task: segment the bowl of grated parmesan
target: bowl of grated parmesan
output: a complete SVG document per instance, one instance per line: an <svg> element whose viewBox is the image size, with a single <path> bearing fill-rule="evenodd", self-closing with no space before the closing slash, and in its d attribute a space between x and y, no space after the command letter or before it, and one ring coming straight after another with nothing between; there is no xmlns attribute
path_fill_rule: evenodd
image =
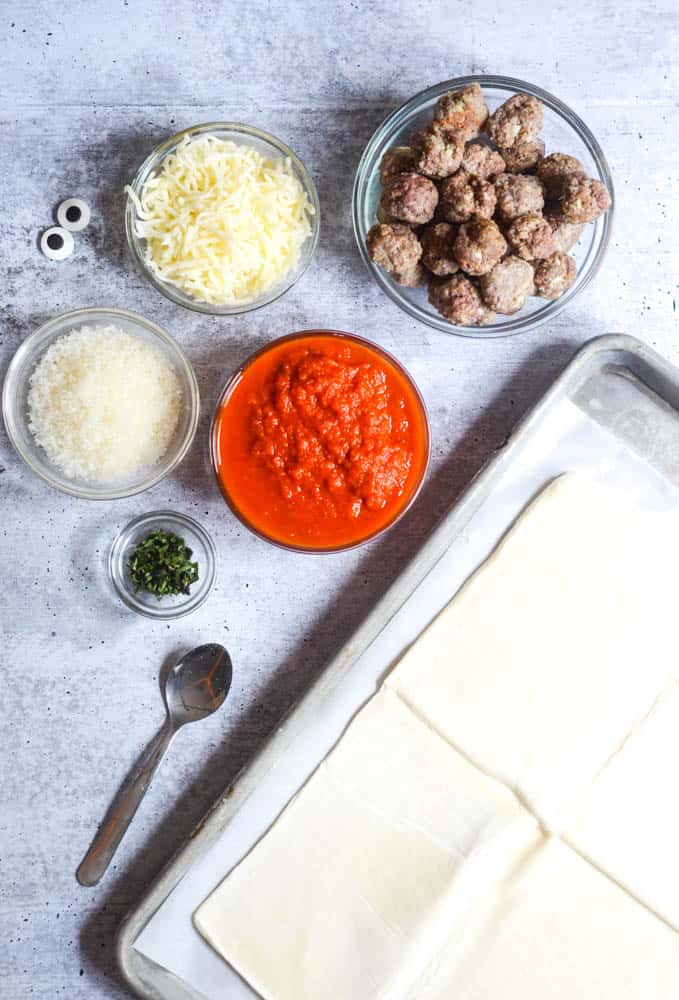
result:
<svg viewBox="0 0 679 1000"><path fill-rule="evenodd" d="M315 185L305 166L289 147L269 133L238 123L208 123L186 129L163 142L146 159L126 189L125 227L128 244L138 268L160 292L177 304L206 314L237 315L267 305L285 293L303 274L311 262L319 237L320 207Z"/></svg>
<svg viewBox="0 0 679 1000"><path fill-rule="evenodd" d="M45 324L24 340L10 363L3 386L2 405L4 423L12 446L30 469L55 488L79 498L109 500L130 496L152 487L176 467L188 451L195 435L199 410L199 392L193 369L180 347L164 330L135 313L120 309L90 308L63 314Z"/></svg>

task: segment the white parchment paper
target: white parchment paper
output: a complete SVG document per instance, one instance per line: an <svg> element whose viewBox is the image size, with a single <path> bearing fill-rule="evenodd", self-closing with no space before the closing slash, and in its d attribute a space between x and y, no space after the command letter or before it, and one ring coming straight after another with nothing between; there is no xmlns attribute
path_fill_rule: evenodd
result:
<svg viewBox="0 0 679 1000"><path fill-rule="evenodd" d="M637 496L642 505L658 509L679 506L679 488L608 429L588 417L583 410L566 399L553 408L537 433L528 439L462 534L352 669L345 681L319 709L314 728L297 738L224 830L221 837L181 880L136 940L136 949L179 977L209 1000L251 1000L255 995L245 982L206 944L191 924L195 909L257 841L334 744L353 715L374 692L387 671L489 553L529 500L560 472L587 469ZM592 410L597 410L597 399L591 399Z"/></svg>

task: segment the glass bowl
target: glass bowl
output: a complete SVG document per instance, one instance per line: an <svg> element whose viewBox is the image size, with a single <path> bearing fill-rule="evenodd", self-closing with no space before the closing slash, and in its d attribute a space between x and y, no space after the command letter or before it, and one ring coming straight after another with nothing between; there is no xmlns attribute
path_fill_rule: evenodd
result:
<svg viewBox="0 0 679 1000"><path fill-rule="evenodd" d="M430 429L425 404L417 385L407 371L396 358L373 342L355 335L333 330L306 330L280 337L248 357L244 362L227 380L218 398L210 429L210 450L213 470L223 497L233 513L254 535L283 549L302 553L334 553L356 548L382 535L401 519L415 502L425 480L430 458ZM402 506L396 509L392 518L372 532L361 538L343 544L328 546L317 546L288 542L278 537L268 534L250 520L227 490L219 475L219 453L218 440L220 412L251 365L263 356L287 343L297 343L305 339L320 336L337 338L360 346L370 351L397 372L410 389L421 421L420 430L424 444L421 468Z"/></svg>
<svg viewBox="0 0 679 1000"><path fill-rule="evenodd" d="M217 552L211 537L204 528L189 516L167 510L152 512L136 517L121 530L114 541L109 556L109 573L113 586L121 600L132 610L147 617L164 620L180 618L192 612L202 605L209 595L215 582L217 565ZM192 560L198 563L198 580L191 586L189 595L164 596L159 599L152 594L141 590L135 593L129 570L129 559L135 546L152 531L160 529L180 535L192 551Z"/></svg>
<svg viewBox="0 0 679 1000"><path fill-rule="evenodd" d="M257 309L269 304L281 296L297 282L309 266L317 245L320 231L320 204L314 181L303 163L289 147L269 133L244 124L224 122L211 122L190 127L172 136L155 148L141 165L130 185L136 196L140 199L143 186L147 179L161 168L163 161L186 138L209 134L219 138L250 146L269 158L289 158L293 170L305 191L313 210L310 235L304 243L297 268L285 275L282 281L251 302L232 305L218 305L198 300L175 286L160 279L148 266L145 257L146 241L136 235L135 226L138 216L134 201L128 194L125 212L125 229L127 241L138 269L159 291L174 303L198 312L214 315L237 315Z"/></svg>
<svg viewBox="0 0 679 1000"><path fill-rule="evenodd" d="M555 317L589 284L599 270L609 243L613 220L613 206L595 222L587 225L579 242L570 252L575 257L578 271L574 284L559 298L551 301L532 297L520 313L510 316L498 316L494 322L482 327L457 326L446 321L428 302L426 288L404 288L369 258L365 244L367 232L376 221L376 213L381 194L379 167L383 154L393 146L409 144L410 133L431 123L435 102L447 92L478 81L491 113L512 95L523 92L532 94L543 103L545 120L541 135L545 142L547 152L564 152L579 158L590 176L603 182L614 197L612 180L606 159L596 139L582 120L559 99L537 87L520 80L496 76L474 75L445 81L419 93L391 114L372 136L359 163L353 188L353 217L354 231L360 254L374 280L398 306L411 316L440 331L468 337L489 338L511 335L530 330Z"/></svg>
<svg viewBox="0 0 679 1000"><path fill-rule="evenodd" d="M30 469L50 485L63 492L84 499L109 500L127 497L144 491L155 485L179 464L189 450L195 434L199 410L199 390L191 364L172 337L155 324L132 312L110 308L86 308L59 315L42 326L26 338L14 355L5 377L2 398L3 417L8 436L15 450ZM168 449L158 463L144 467L127 480L101 484L67 477L49 459L44 451L36 442L29 428L27 401L30 376L44 352L60 336L86 324L112 324L132 335L142 338L159 348L173 366L183 392L184 404L174 437Z"/></svg>

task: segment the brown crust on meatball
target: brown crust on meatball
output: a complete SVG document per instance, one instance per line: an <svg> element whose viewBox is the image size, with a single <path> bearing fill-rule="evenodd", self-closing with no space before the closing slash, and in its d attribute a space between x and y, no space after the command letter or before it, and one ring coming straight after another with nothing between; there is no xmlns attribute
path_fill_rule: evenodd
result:
<svg viewBox="0 0 679 1000"><path fill-rule="evenodd" d="M445 178L456 172L460 165L464 149L464 137L460 134L448 131L437 132L429 129L414 133L411 139L415 169L419 172L433 178Z"/></svg>
<svg viewBox="0 0 679 1000"><path fill-rule="evenodd" d="M505 162L502 156L496 151L479 141L471 141L466 144L462 159L461 166L468 173L481 178L485 180L496 176L505 170Z"/></svg>
<svg viewBox="0 0 679 1000"><path fill-rule="evenodd" d="M506 234L509 243L517 255L527 261L536 260L550 257L556 250L554 236L550 225L542 216L534 213L527 213L514 219L507 229Z"/></svg>
<svg viewBox="0 0 679 1000"><path fill-rule="evenodd" d="M507 251L507 243L496 223L491 220L481 219L475 219L461 225L454 242L454 249L455 257L461 269L470 275L479 276L484 274L491 270Z"/></svg>
<svg viewBox="0 0 679 1000"><path fill-rule="evenodd" d="M556 152L544 158L538 165L537 174L544 185L548 197L558 198L562 195L566 179L572 176L585 176L584 167L578 159L567 154Z"/></svg>
<svg viewBox="0 0 679 1000"><path fill-rule="evenodd" d="M407 225L406 223L399 223L399 221L385 210L383 201L381 198L376 213L377 222L385 224L393 224L397 223Z"/></svg>
<svg viewBox="0 0 679 1000"><path fill-rule="evenodd" d="M381 206L387 214L401 221L414 225L424 224L431 220L439 200L438 190L432 181L416 173L398 174L390 179L385 186L381 201Z"/></svg>
<svg viewBox="0 0 679 1000"><path fill-rule="evenodd" d="M524 140L507 149L501 149L500 153L505 161L507 173L526 173L534 171L544 157L545 143L538 138Z"/></svg>
<svg viewBox="0 0 679 1000"><path fill-rule="evenodd" d="M496 196L493 184L479 177L469 174L465 170L461 170L443 182L440 191L440 213L445 220L452 223L460 223L465 222L476 216L488 219L492 218L496 205Z"/></svg>
<svg viewBox="0 0 679 1000"><path fill-rule="evenodd" d="M533 278L533 269L528 262L518 257L509 255L498 262L493 269L479 279L479 286L484 303L494 311L506 315L510 315L519 311L524 305L528 297L534 293Z"/></svg>
<svg viewBox="0 0 679 1000"><path fill-rule="evenodd" d="M456 274L442 282L431 282L429 289L429 301L440 314L451 323L464 326L477 326L488 322L492 319L492 315L483 302L477 288L471 280L462 274Z"/></svg>
<svg viewBox="0 0 679 1000"><path fill-rule="evenodd" d="M422 263L435 275L439 277L447 276L457 272L458 266L453 250L453 244L457 231L456 227L444 222L428 226L421 234Z"/></svg>
<svg viewBox="0 0 679 1000"><path fill-rule="evenodd" d="M486 130L493 143L501 149L510 149L517 144L536 137L543 126L544 114L541 103L531 95L521 93L512 96L497 109L488 119L486 123Z"/></svg>
<svg viewBox="0 0 679 1000"><path fill-rule="evenodd" d="M609 209L611 202L611 197L606 187L602 182L585 177L577 176L571 176L565 181L561 201L561 207L564 215L569 222L578 223L592 222Z"/></svg>
<svg viewBox="0 0 679 1000"><path fill-rule="evenodd" d="M571 223L565 217L559 205L550 205L545 208L544 217L552 229L554 236L557 250L567 253L578 241L584 229L584 223Z"/></svg>
<svg viewBox="0 0 679 1000"><path fill-rule="evenodd" d="M410 228L402 224L384 224L378 223L371 228L366 237L366 246L371 259L389 273L396 277L408 274L413 271L418 264L422 255L422 247L417 237Z"/></svg>
<svg viewBox="0 0 679 1000"><path fill-rule="evenodd" d="M442 130L450 130L461 134L466 138L471 138L477 134L485 122L488 116L488 111L481 88L477 82L455 91L451 91L441 96L437 101L434 113L433 129L437 131Z"/></svg>
<svg viewBox="0 0 679 1000"><path fill-rule="evenodd" d="M396 146L386 151L382 158L379 171L381 183L384 185L390 178L399 174L411 172L415 169L413 153L410 147L402 146Z"/></svg>
<svg viewBox="0 0 679 1000"><path fill-rule="evenodd" d="M534 278L536 294L543 298L554 299L563 294L575 281L577 270L575 260L564 252L558 251L549 257L539 262L535 267Z"/></svg>
<svg viewBox="0 0 679 1000"><path fill-rule="evenodd" d="M540 213L544 205L544 189L542 183L536 176L504 173L495 178L495 186L498 212L504 221L510 221L520 215L528 213Z"/></svg>
<svg viewBox="0 0 679 1000"><path fill-rule="evenodd" d="M393 279L399 284L403 286L412 288L427 284L428 279L426 270L419 263L407 271L397 274L392 275Z"/></svg>

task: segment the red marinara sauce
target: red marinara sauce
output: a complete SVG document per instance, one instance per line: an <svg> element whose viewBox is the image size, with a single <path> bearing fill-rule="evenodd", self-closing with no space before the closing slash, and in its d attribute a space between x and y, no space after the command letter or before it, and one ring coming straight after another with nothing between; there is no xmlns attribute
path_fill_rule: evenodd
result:
<svg viewBox="0 0 679 1000"><path fill-rule="evenodd" d="M406 508L417 491L425 473L430 448L426 412L415 386L395 362L367 342L344 334L305 333L279 339L253 358L226 389L214 421L212 451L216 474L225 497L238 516L255 531L280 544L308 550L330 550L351 546L380 532Z"/></svg>

